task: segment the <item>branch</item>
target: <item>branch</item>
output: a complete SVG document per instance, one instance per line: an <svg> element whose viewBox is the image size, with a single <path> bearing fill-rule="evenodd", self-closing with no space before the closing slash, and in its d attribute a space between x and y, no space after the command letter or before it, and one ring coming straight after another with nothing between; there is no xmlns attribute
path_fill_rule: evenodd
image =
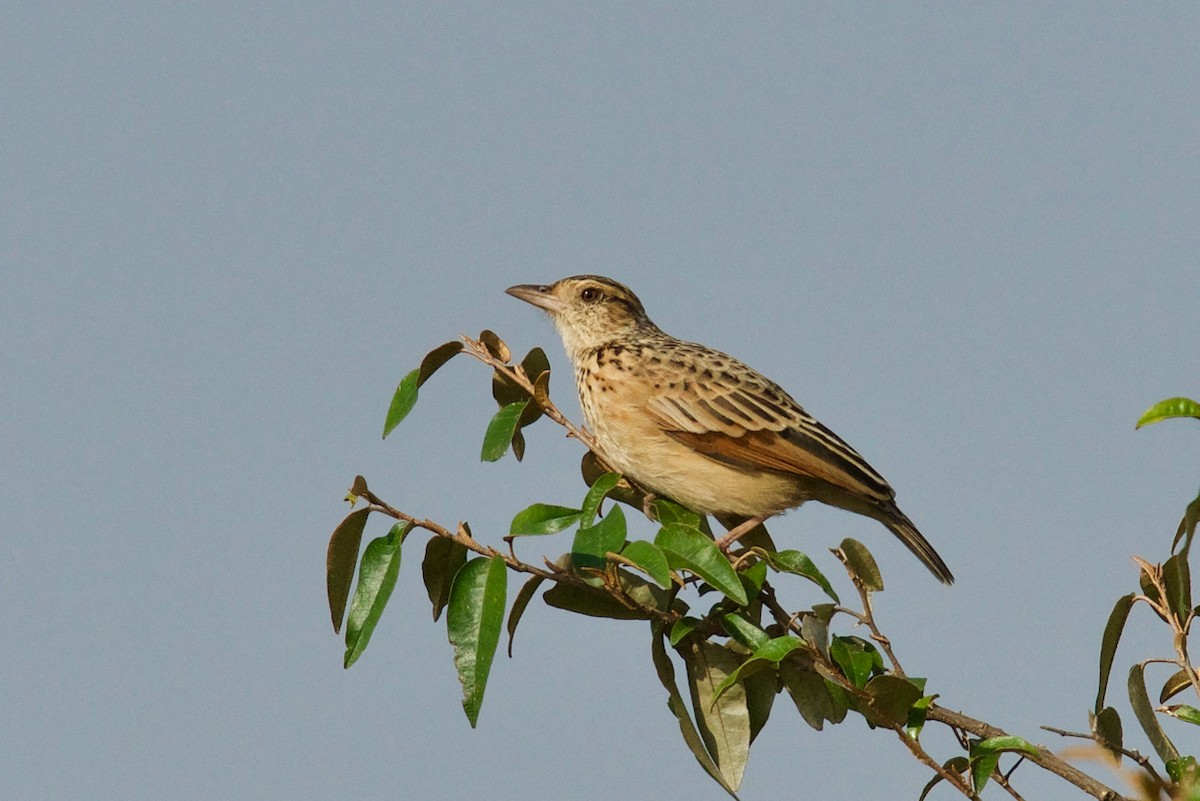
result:
<svg viewBox="0 0 1200 801"><path fill-rule="evenodd" d="M610 597L630 609L644 614L650 619L656 618L669 625L674 623L679 617L668 609L664 611L642 606L631 599L619 586L606 584L606 590L602 590L589 584L571 571L562 570L547 559L548 569L542 569L522 561L511 552L506 553L481 543L473 538L465 524L460 523L455 532L431 520L418 518L393 507L373 493L366 485L365 480L358 476L350 495L364 497L369 503L369 509L428 531L437 536L449 539L475 553L488 558L500 557L509 569Z"/></svg>
<svg viewBox="0 0 1200 801"><path fill-rule="evenodd" d="M1066 737L1090 740L1099 747L1109 752L1114 750L1129 758L1150 776L1160 786L1170 786L1171 782L1165 779L1158 773L1150 759L1136 750L1123 747L1115 747L1110 744L1102 743L1095 735L1088 733L1074 732L1050 726L1042 725L1041 729Z"/></svg>
<svg viewBox="0 0 1200 801"><path fill-rule="evenodd" d="M1037 746L1037 754L1023 753L1024 758L1069 782L1100 801L1136 801L1123 795L1059 758L1043 746ZM1004 730L960 713L945 708L934 702L927 711L927 720L933 720L970 733L982 739L1009 735Z"/></svg>
<svg viewBox="0 0 1200 801"><path fill-rule="evenodd" d="M866 624L872 633L872 637L880 646L892 664L894 673L903 678L907 677L892 649L890 640L881 632L876 623L873 614L873 609L870 597L870 592L858 576L851 571L850 575L853 583L859 594L863 607L861 618L862 622Z"/></svg>
<svg viewBox="0 0 1200 801"><path fill-rule="evenodd" d="M603 460L602 453L594 437L585 429L576 426L564 415L550 399L547 393L539 392L535 386L536 375L531 380L521 365L515 365L494 355L484 344L466 335L460 335L466 354L491 367L504 375L527 392L544 414L565 429L569 436L576 438Z"/></svg>

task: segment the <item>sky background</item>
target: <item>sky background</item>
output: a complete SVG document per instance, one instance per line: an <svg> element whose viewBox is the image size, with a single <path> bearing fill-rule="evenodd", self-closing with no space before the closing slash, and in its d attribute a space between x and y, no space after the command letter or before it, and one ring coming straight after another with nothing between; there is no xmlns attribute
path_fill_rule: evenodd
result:
<svg viewBox="0 0 1200 801"><path fill-rule="evenodd" d="M1058 749L1068 745L1037 726L1086 729L1101 630L1115 598L1137 587L1131 553L1163 560L1183 507L1197 490L1196 427L1181 420L1134 433L1133 421L1157 399L1200 394L1200 10L1187 4L603 4L182 4L10 4L0 15L0 630L0 780L13 798L227 799L724 798L687 753L650 664L647 626L579 618L536 603L525 616L512 660L498 656L476 731L467 725L443 623L431 624L419 569L424 537L410 538L398 588L364 658L345 672L322 586L326 543L356 472L390 503L498 544L513 514L534 500L570 504L582 497L577 446L548 424L529 429L526 462L478 463L479 441L493 410L487 369L460 358L429 382L412 417L385 442L379 434L395 383L439 342L492 327L519 353L541 344L552 357L558 402L579 419L565 360L549 321L502 290L586 271L630 284L661 328L730 352L768 374L872 461L959 579L947 590L874 521L807 507L772 526L780 547L802 547L848 592L829 547L852 535L872 547L889 585L876 610L910 674L925 675L943 703ZM782 697L752 753L741 797L915 798L929 776L894 739L853 718L818 735ZM1143 610L1113 676L1118 701L1130 662L1170 651L1167 635ZM1033 799L1079 798L1071 788L1022 768L1016 786ZM532 561L568 549L566 536L521 544ZM820 600L805 584L781 582L795 609ZM958 753L946 734L930 729L925 742L941 760ZM1199 748L1195 729L1167 724L1183 750Z"/></svg>

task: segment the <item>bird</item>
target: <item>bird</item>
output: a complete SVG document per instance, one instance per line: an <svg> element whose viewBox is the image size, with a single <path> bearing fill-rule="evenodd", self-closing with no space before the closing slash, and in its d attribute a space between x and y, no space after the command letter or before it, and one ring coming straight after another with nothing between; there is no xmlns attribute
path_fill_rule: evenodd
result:
<svg viewBox="0 0 1200 801"><path fill-rule="evenodd" d="M656 495L666 497L698 513L745 519L717 543L724 546L770 517L812 500L872 518L887 528L942 582L949 585L955 579L940 555L896 504L894 489L857 451L810 414L777 384L728 354L668 335L652 322L639 298L625 285L600 275L576 275L546 285L524 284L508 288L505 292L546 312L555 326L574 369L580 404L587 425L607 465Z"/></svg>

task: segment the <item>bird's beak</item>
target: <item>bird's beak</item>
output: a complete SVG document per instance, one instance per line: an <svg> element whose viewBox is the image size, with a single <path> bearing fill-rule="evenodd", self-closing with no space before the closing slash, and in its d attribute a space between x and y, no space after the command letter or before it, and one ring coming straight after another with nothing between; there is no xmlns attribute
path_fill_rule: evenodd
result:
<svg viewBox="0 0 1200 801"><path fill-rule="evenodd" d="M553 294L549 285L516 285L505 290L507 294L529 303L550 313L557 313L564 310L565 304Z"/></svg>

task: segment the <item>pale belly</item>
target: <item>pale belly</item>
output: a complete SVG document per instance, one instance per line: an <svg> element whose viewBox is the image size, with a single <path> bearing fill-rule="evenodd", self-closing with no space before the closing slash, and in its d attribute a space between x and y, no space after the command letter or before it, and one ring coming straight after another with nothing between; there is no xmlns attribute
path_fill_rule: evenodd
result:
<svg viewBox="0 0 1200 801"><path fill-rule="evenodd" d="M810 498L796 479L780 472L736 468L698 453L650 425L609 425L602 415L587 415L589 426L601 444L606 458L616 470L657 494L670 498L699 513L731 513L748 516L769 515L798 506Z"/></svg>

